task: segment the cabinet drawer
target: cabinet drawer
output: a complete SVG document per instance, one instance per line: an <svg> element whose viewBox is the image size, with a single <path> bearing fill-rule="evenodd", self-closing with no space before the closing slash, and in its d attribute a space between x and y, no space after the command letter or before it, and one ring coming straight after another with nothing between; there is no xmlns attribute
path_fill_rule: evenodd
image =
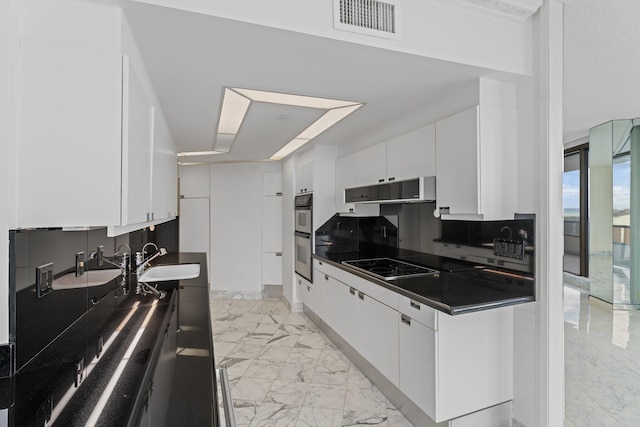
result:
<svg viewBox="0 0 640 427"><path fill-rule="evenodd" d="M399 297L399 311L403 314L408 316L412 319L430 328L435 331L437 330L437 311L433 308L401 295Z"/></svg>
<svg viewBox="0 0 640 427"><path fill-rule="evenodd" d="M392 308L398 311L398 294L393 291L375 283L322 261L314 259L314 268L320 272L334 278L348 286L353 287L367 295ZM324 280L323 276L319 275L317 280Z"/></svg>

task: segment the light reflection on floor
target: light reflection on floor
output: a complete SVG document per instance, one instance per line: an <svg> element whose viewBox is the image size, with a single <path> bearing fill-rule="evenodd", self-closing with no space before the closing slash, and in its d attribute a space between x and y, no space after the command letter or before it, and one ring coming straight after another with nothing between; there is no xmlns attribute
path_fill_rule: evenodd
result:
<svg viewBox="0 0 640 427"><path fill-rule="evenodd" d="M604 426L640 426L640 310L611 310L608 305L589 299L587 294L565 285L564 291L565 345L565 426L573 427Z"/></svg>

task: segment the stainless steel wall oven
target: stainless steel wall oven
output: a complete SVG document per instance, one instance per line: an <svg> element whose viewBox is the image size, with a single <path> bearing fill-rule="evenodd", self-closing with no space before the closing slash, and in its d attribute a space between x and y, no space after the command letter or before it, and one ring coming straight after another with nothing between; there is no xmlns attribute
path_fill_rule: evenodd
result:
<svg viewBox="0 0 640 427"><path fill-rule="evenodd" d="M303 194L295 197L295 272L306 279L312 282L312 233L313 229L312 224L312 194Z"/></svg>

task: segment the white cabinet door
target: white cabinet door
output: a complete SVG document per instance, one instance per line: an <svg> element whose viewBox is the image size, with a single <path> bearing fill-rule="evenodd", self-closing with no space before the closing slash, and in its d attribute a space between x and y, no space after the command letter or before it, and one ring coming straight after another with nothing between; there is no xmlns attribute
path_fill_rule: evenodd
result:
<svg viewBox="0 0 640 427"><path fill-rule="evenodd" d="M356 303L357 333L357 351L363 356L390 381L398 386L398 312L359 291Z"/></svg>
<svg viewBox="0 0 640 427"><path fill-rule="evenodd" d="M450 214L478 214L480 209L479 202L479 161L478 106L447 117L436 123L436 162L437 168L436 191L438 208L449 208Z"/></svg>
<svg viewBox="0 0 640 427"><path fill-rule="evenodd" d="M335 200L336 212L348 212L354 208L354 203L344 203L344 192L345 188L353 187L355 182L355 154L352 154L336 159L335 164Z"/></svg>
<svg viewBox="0 0 640 427"><path fill-rule="evenodd" d="M263 196L278 196L282 195L283 191L283 176L282 172L263 172Z"/></svg>
<svg viewBox="0 0 640 427"><path fill-rule="evenodd" d="M262 242L263 248L263 252L282 252L282 219L283 209L282 202L283 198L280 196L265 196L263 199L263 216L262 233L263 237Z"/></svg>
<svg viewBox="0 0 640 427"><path fill-rule="evenodd" d="M434 420L436 417L436 336L436 332L408 316L399 313L399 389L428 415Z"/></svg>
<svg viewBox="0 0 640 427"><path fill-rule="evenodd" d="M155 220L175 217L177 213L178 194L177 193L177 160L175 150L168 127L162 115L154 114L153 133L153 149L152 178L151 185L152 189L151 212Z"/></svg>
<svg viewBox="0 0 640 427"><path fill-rule="evenodd" d="M423 176L435 176L436 172L436 167L435 124L431 124L426 126L402 135L387 142L386 146L387 174L388 181L397 181L416 178Z"/></svg>
<svg viewBox="0 0 640 427"><path fill-rule="evenodd" d="M357 340L356 317L355 307L357 296L357 290L329 276L327 283L327 287L331 308L328 312L327 323L344 339L353 345Z"/></svg>
<svg viewBox="0 0 640 427"><path fill-rule="evenodd" d="M356 187L374 184L386 181L387 174L386 171L386 143L382 143L359 151L355 153L355 178L354 185Z"/></svg>
<svg viewBox="0 0 640 427"><path fill-rule="evenodd" d="M450 419L513 399L513 307L504 307L456 316L451 316L438 312L437 353L438 393L435 420L440 421Z"/></svg>
<svg viewBox="0 0 640 427"><path fill-rule="evenodd" d="M282 285L282 253L267 252L263 253L262 262L262 283L268 285Z"/></svg>
<svg viewBox="0 0 640 427"><path fill-rule="evenodd" d="M180 204L179 231L179 250L182 252L205 252L209 253L210 247L210 213L209 198L199 198L197 199L181 199Z"/></svg>
<svg viewBox="0 0 640 427"><path fill-rule="evenodd" d="M121 225L127 225L141 223L151 220L151 185L152 139L154 110L151 106L145 93L140 79L127 59L123 67L123 133L122 148L123 152L122 161L122 218Z"/></svg>
<svg viewBox="0 0 640 427"><path fill-rule="evenodd" d="M295 172L296 182L296 193L305 193L313 191L313 160L306 160L296 166Z"/></svg>
<svg viewBox="0 0 640 427"><path fill-rule="evenodd" d="M305 280L301 279L302 278L295 276L296 290L296 294L299 300L310 308L308 295L309 295L311 291L310 287Z"/></svg>
<svg viewBox="0 0 640 427"><path fill-rule="evenodd" d="M185 175L180 177L180 198L201 198L210 197L210 176L207 174L199 174L197 175Z"/></svg>
<svg viewBox="0 0 640 427"><path fill-rule="evenodd" d="M308 306L315 314L319 315L319 307L320 301L318 293L316 287L316 283L312 284L300 277L296 275L296 279L302 287L302 291L306 293L304 297L304 304ZM313 274L316 274L315 270Z"/></svg>
<svg viewBox="0 0 640 427"><path fill-rule="evenodd" d="M365 216L379 216L379 204L366 204L344 203L344 192L345 188L350 188L355 186L356 154L351 154L344 157L336 159L335 164L335 202L336 212Z"/></svg>
<svg viewBox="0 0 640 427"><path fill-rule="evenodd" d="M94 226L120 223L120 184L122 77L122 56L120 52L24 38L20 42L20 66L17 162L17 226L22 227Z"/></svg>
<svg viewBox="0 0 640 427"><path fill-rule="evenodd" d="M517 117L515 109L490 106L477 106L436 122L436 160L437 168L436 191L438 208L448 208L451 215L466 215L473 219L495 220L500 219L513 219L517 198L513 196L517 190L515 181L517 162L516 144L517 136Z"/></svg>

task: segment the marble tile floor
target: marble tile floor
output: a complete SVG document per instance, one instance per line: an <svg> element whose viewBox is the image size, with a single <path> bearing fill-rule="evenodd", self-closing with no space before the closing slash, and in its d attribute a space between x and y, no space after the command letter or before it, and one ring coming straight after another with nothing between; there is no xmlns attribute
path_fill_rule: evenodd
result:
<svg viewBox="0 0 640 427"><path fill-rule="evenodd" d="M640 426L640 310L613 310L602 303L591 301L585 292L566 286L564 290L565 373L565 426L572 427Z"/></svg>
<svg viewBox="0 0 640 427"><path fill-rule="evenodd" d="M352 426L407 427L412 425L346 356L302 313L291 313L285 304L277 300L245 300L213 299L210 303L213 325L215 359L217 366L227 366L234 405L237 425L242 427L283 426L320 426L325 427Z"/></svg>

